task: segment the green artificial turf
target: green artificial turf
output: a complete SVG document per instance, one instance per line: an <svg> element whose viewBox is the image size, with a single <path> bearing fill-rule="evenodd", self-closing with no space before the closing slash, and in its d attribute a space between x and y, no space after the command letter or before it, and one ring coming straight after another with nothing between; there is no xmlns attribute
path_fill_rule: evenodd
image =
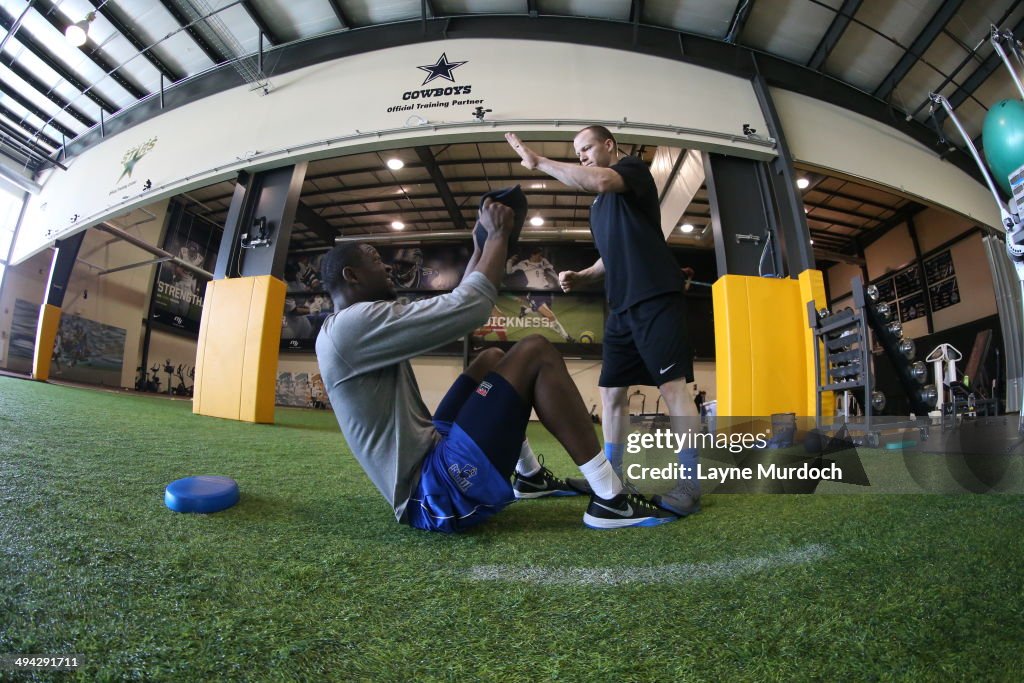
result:
<svg viewBox="0 0 1024 683"><path fill-rule="evenodd" d="M192 415L189 402L0 379L0 653L81 654L85 665L76 674L52 674L52 679L110 680L623 681L750 680L1022 680L1024 630L1024 505L1017 495L708 495L703 513L659 528L597 532L582 528L583 498L520 502L470 534L451 537L420 532L395 524L392 513L350 456L330 413L279 408L276 425L252 425ZM165 484L195 474L224 474L237 479L243 495L237 507L209 516L174 514L162 505ZM474 580L473 568L486 565L558 573L604 569L610 577L680 565L710 569L670 581L554 584ZM574 474L568 458L542 427L530 426L531 440L557 474ZM757 565L757 559L814 548L808 562Z"/></svg>

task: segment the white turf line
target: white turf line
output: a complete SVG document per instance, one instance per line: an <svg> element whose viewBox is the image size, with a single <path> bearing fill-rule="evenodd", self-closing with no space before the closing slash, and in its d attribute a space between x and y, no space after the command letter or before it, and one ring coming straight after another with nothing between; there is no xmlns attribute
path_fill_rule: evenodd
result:
<svg viewBox="0 0 1024 683"><path fill-rule="evenodd" d="M475 581L499 581L528 583L538 585L611 585L634 584L676 584L708 579L731 578L785 566L807 564L825 557L830 553L826 545L813 544L801 548L757 557L743 558L707 563L685 563L646 567L580 568L553 568L519 567L504 565L478 565L470 569L468 579Z"/></svg>

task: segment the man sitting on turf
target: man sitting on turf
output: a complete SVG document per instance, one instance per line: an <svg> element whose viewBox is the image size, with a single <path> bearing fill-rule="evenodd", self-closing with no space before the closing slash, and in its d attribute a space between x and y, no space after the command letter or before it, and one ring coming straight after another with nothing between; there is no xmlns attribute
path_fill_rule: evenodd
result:
<svg viewBox="0 0 1024 683"><path fill-rule="evenodd" d="M594 491L583 520L587 526L601 529L662 524L678 518L638 495L627 493L602 453L585 405L557 350L539 334L525 338L506 353L493 349L482 352L450 388L432 418L423 402L409 360L472 332L489 318L503 274L515 215L508 206L486 199L479 219L488 236L482 247L478 242L461 283L452 293L405 304L397 302L389 271L374 248L364 244L337 245L322 261L322 278L337 311L325 321L315 344L319 365L339 425L356 459L392 507L398 521L425 530L453 532L477 525L515 500L515 490L572 492L567 485L538 464L523 440L532 409L565 448Z"/></svg>

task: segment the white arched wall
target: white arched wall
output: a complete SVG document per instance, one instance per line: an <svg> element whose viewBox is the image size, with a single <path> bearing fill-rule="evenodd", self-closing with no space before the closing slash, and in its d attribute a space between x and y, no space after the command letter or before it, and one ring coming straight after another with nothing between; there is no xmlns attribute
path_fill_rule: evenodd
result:
<svg viewBox="0 0 1024 683"><path fill-rule="evenodd" d="M233 176L240 170L268 168L293 160L415 144L499 138L506 129L527 132L533 137L566 139L584 122L608 122L620 136L635 141L669 141L676 146L769 159L776 151L763 141L750 141L740 133L744 124L768 130L749 80L691 64L624 51L565 43L503 39L457 39L402 46L359 54L272 76L269 96L244 85L197 101L148 120L89 149L68 162L68 171L50 171L40 194L32 198L11 259L15 264L66 236L133 207ZM893 188L998 228L998 214L985 188L927 147L885 125L823 101L773 87L771 93L794 159ZM418 67L436 63L443 53L450 63L465 62L451 71L453 82L438 78L425 85L426 72ZM139 149L147 150L127 176L124 162ZM493 110L481 124L471 116L476 105ZM142 191L146 179L153 181L151 190Z"/></svg>
<svg viewBox="0 0 1024 683"><path fill-rule="evenodd" d="M330 61L272 77L273 88L268 96L243 86L196 101L146 121L91 148L68 162L68 171L51 171L40 194L32 199L12 260L17 262L72 233L132 207L235 176L239 170L269 168L297 159L311 159L382 148L464 140L500 139L505 130L526 132L532 137L567 139L585 123L604 123L629 140L671 141L672 145L720 151L756 158L771 158L776 152L768 142L747 139L742 133L744 123L765 131L764 120L749 80L673 60L602 48L543 41L459 39L390 48ZM438 78L427 85L421 66L435 64L443 53L449 62L466 62L451 71L454 83ZM471 115L477 105L493 110L482 124ZM124 164L136 150L144 152L127 177ZM151 190L142 191L146 179L152 182Z"/></svg>
<svg viewBox="0 0 1024 683"><path fill-rule="evenodd" d="M773 88L771 94L793 159L878 185L887 186L903 194L920 198L930 203L945 207L981 223L1001 230L1000 216L992 196L986 188L954 165L941 159L935 151L881 123L831 104L789 91Z"/></svg>

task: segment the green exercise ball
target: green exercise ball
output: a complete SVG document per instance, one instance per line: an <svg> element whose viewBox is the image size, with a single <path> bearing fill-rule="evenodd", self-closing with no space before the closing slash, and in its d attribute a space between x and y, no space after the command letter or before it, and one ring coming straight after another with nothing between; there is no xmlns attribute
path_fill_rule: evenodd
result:
<svg viewBox="0 0 1024 683"><path fill-rule="evenodd" d="M1011 194L1007 176L1024 164L1024 103L1015 99L1007 99L997 103L987 113L983 127L983 138L984 152L988 165L998 184L1007 194Z"/></svg>

